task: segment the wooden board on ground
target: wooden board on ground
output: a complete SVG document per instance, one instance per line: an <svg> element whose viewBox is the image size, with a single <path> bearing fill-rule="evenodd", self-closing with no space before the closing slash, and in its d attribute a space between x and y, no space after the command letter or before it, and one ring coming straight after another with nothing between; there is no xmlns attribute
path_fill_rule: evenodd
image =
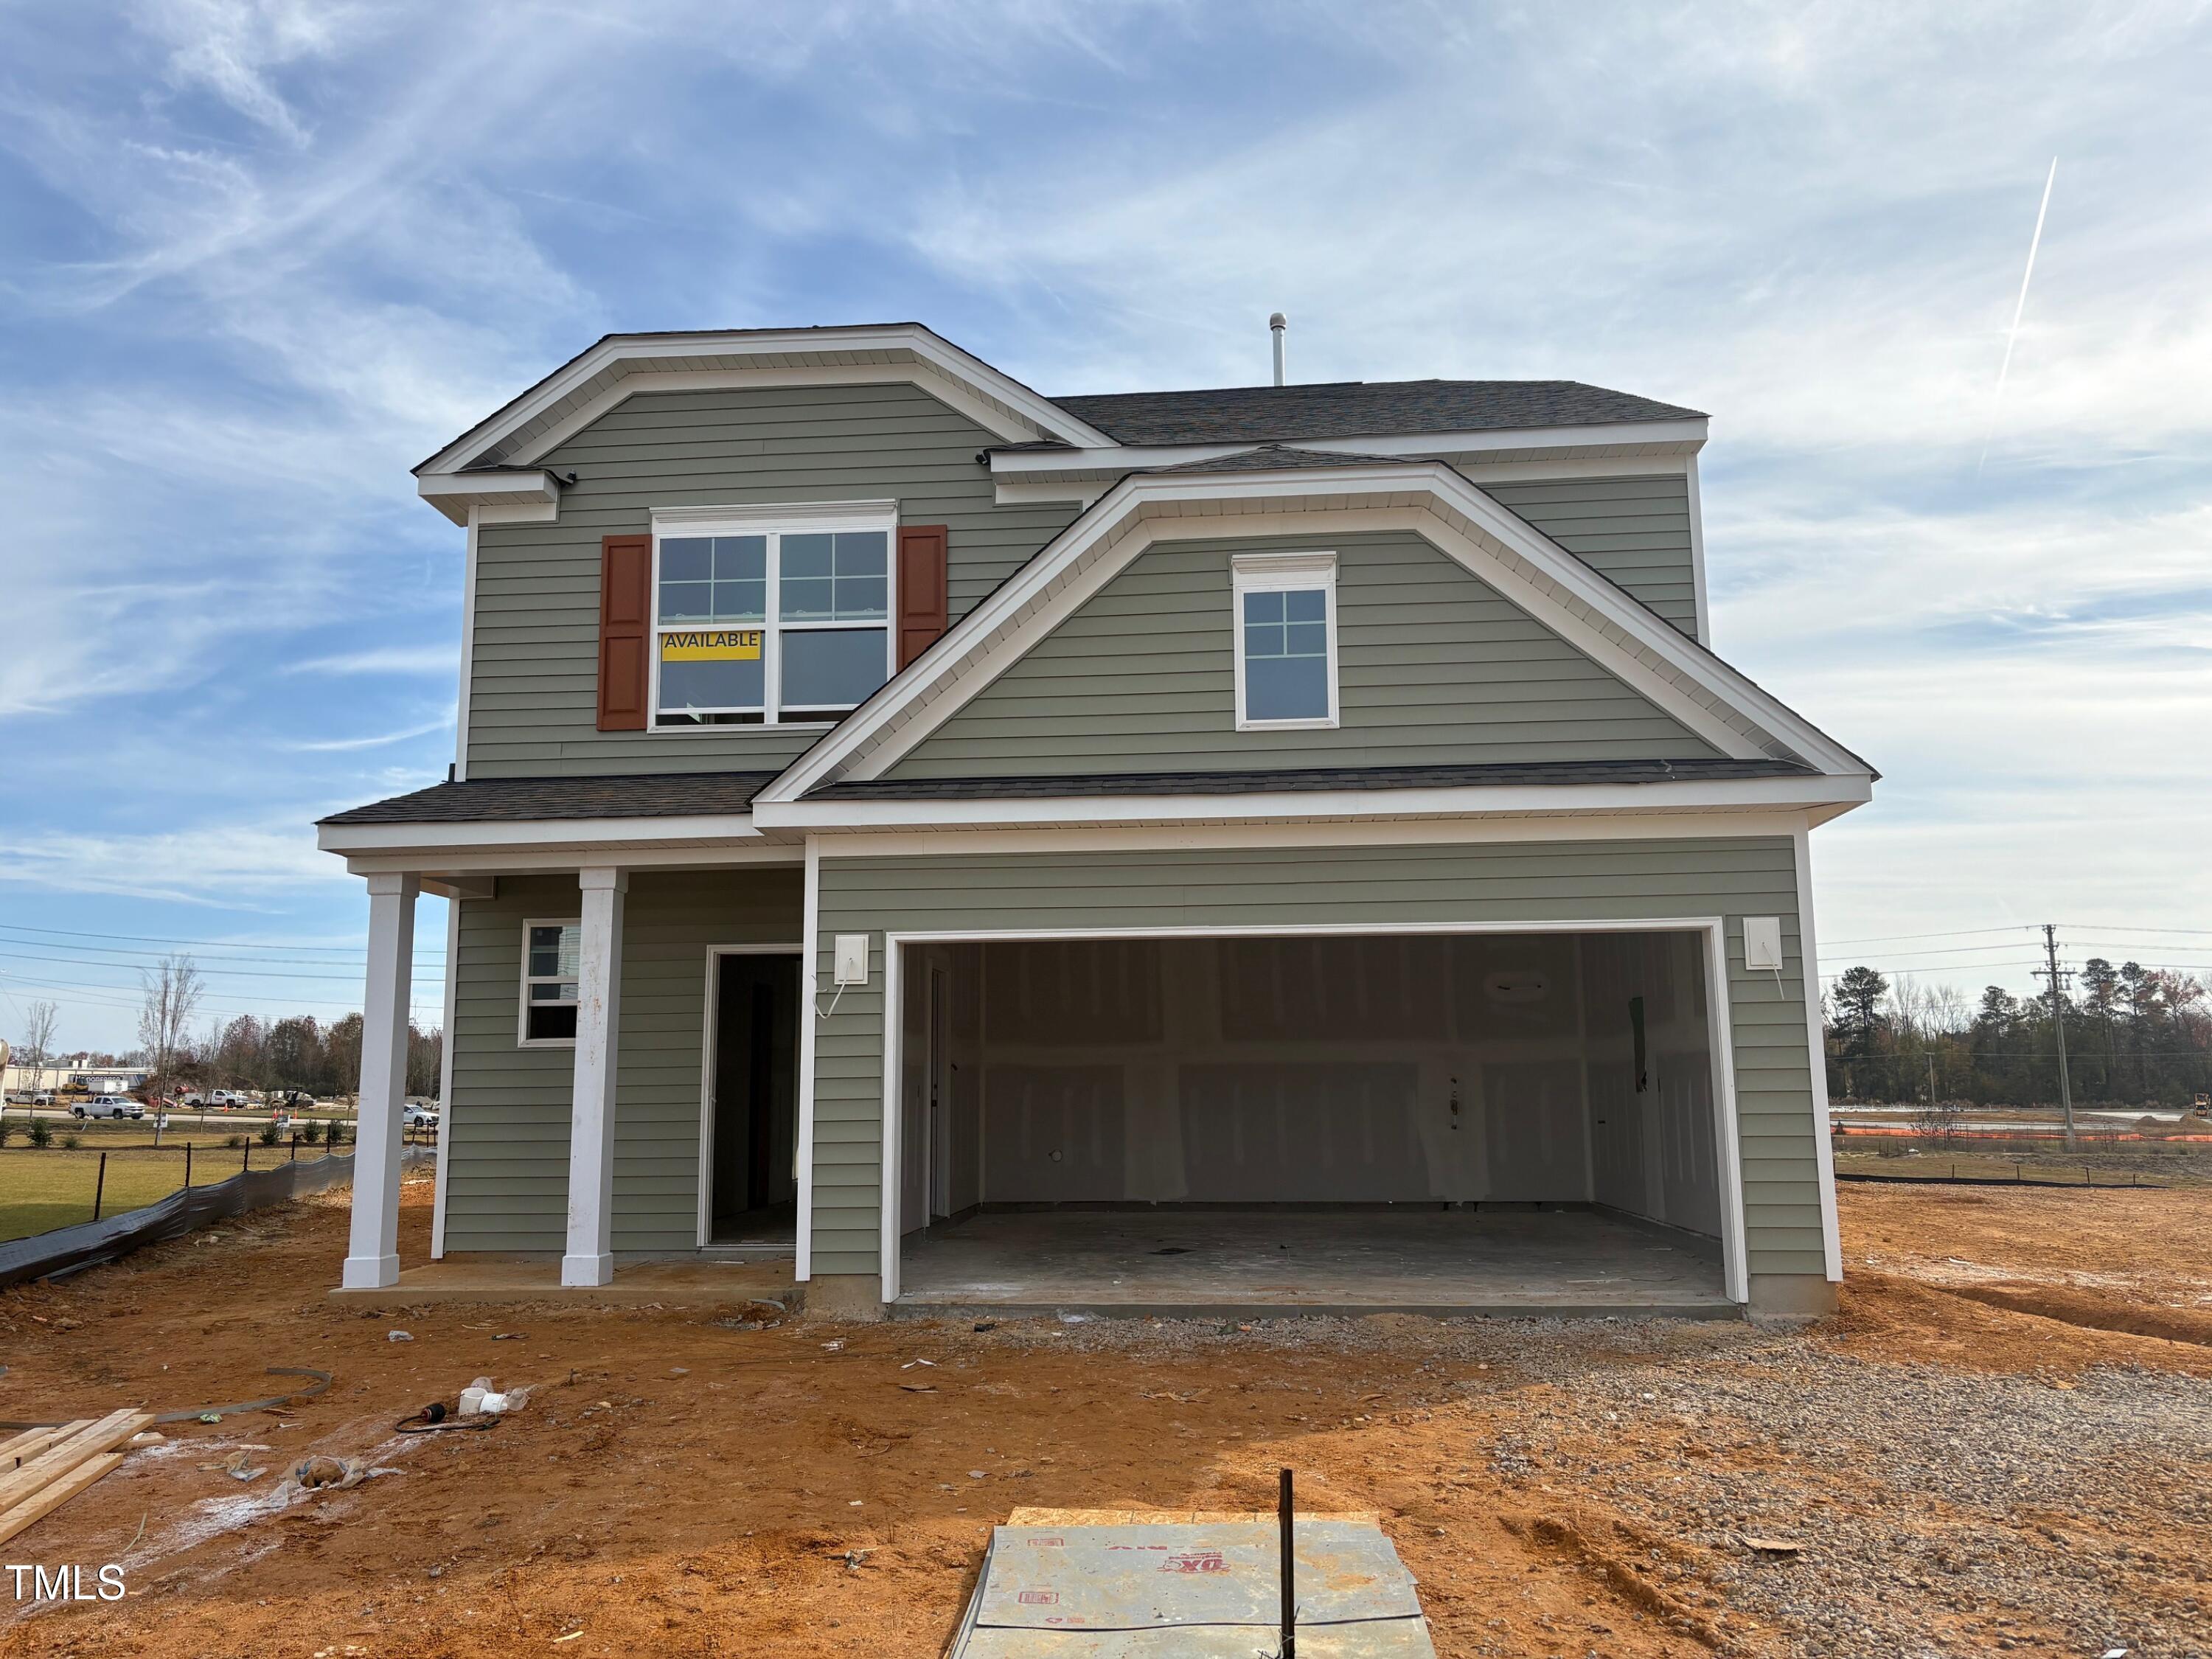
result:
<svg viewBox="0 0 2212 1659"><path fill-rule="evenodd" d="M96 1455L44 1486L37 1493L0 1515L0 1543L6 1543L106 1474L125 1460L122 1453L112 1452Z"/></svg>
<svg viewBox="0 0 2212 1659"><path fill-rule="evenodd" d="M88 1461L112 1451L115 1446L152 1424L153 1413L125 1409L114 1412L79 1430L65 1433L22 1466L0 1474L0 1513L10 1511Z"/></svg>

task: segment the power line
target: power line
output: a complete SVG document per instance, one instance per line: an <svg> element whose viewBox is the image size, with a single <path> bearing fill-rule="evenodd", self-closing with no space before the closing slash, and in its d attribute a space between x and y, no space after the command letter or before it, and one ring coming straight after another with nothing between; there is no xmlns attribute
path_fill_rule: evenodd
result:
<svg viewBox="0 0 2212 1659"><path fill-rule="evenodd" d="M1867 945L1930 939L1961 938L1996 933L2026 931L2028 925L2023 924L2012 927L1962 930L1891 936L1880 936L1845 940L1826 941L1832 945Z"/></svg>
<svg viewBox="0 0 2212 1659"><path fill-rule="evenodd" d="M0 938L0 944L34 945L46 950L75 952L88 957L82 965L143 966L148 965L145 953L111 946L72 945L65 942L42 940L21 940ZM202 961L268 962L269 958L216 951L194 952L186 958L196 965ZM338 966L338 962L308 961L295 964L278 962L273 963L272 971L295 971L300 969ZM434 949L426 945L417 951L416 961L442 959L442 945ZM365 960L365 951L355 960ZM107 958L123 958L111 963Z"/></svg>
<svg viewBox="0 0 2212 1659"><path fill-rule="evenodd" d="M221 977L294 980L348 983L355 982L357 975L308 973L281 966L258 970L231 969L194 969L199 974ZM0 951L0 960L40 962L75 967L111 967L127 971L132 970L133 964L84 960L78 958L40 955L30 952ZM416 975L419 978L442 980L442 975Z"/></svg>
<svg viewBox="0 0 2212 1659"><path fill-rule="evenodd" d="M249 948L278 951L365 955L365 946L312 945L270 941L196 939L156 936L143 936L36 927L21 924L0 924L0 931L45 934L65 938L85 938L144 944L155 944L222 948Z"/></svg>

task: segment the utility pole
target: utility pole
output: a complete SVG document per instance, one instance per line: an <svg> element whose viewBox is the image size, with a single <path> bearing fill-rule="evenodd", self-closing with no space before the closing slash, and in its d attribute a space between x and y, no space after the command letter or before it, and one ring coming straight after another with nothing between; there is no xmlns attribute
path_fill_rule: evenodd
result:
<svg viewBox="0 0 2212 1659"><path fill-rule="evenodd" d="M2057 960L2054 924L2045 924L2047 968L2036 975L2048 978L2054 1030L2056 1034L2058 1079L2064 1122L2066 1147L2071 1152L2076 1146L2075 1128L2070 1094L2064 1026L2065 1001L2062 973Z"/></svg>

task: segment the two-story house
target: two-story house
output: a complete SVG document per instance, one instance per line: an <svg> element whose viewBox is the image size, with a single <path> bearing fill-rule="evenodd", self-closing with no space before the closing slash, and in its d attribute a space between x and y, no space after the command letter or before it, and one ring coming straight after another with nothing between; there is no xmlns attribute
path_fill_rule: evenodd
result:
<svg viewBox="0 0 2212 1659"><path fill-rule="evenodd" d="M449 896L447 1081L433 1254L543 1252L564 1285L603 1285L636 1256L782 1249L811 1307L855 1313L971 1303L1726 1307L1797 1314L1830 1306L1840 1271L1820 1054L1808 831L1871 797L1871 768L1715 655L1709 641L1697 471L1704 414L1578 383L1419 380L1046 398L917 324L607 337L418 467L419 494L466 533L459 755L448 782L324 819L319 840L368 880L372 920L349 1287L397 1282L397 1144L415 894Z"/></svg>

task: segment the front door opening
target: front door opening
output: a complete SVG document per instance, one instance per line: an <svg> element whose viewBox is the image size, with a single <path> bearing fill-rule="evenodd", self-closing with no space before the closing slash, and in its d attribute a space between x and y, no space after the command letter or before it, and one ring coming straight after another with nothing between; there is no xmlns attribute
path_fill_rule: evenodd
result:
<svg viewBox="0 0 2212 1659"><path fill-rule="evenodd" d="M795 1215L799 1005L799 962L790 954L725 954L717 958L712 1085L712 1146L708 1242L718 1244L788 1243Z"/></svg>
<svg viewBox="0 0 2212 1659"><path fill-rule="evenodd" d="M1703 934L1653 931L988 942L904 947L902 1301L1129 1304L1722 1308L1723 1206Z"/></svg>

